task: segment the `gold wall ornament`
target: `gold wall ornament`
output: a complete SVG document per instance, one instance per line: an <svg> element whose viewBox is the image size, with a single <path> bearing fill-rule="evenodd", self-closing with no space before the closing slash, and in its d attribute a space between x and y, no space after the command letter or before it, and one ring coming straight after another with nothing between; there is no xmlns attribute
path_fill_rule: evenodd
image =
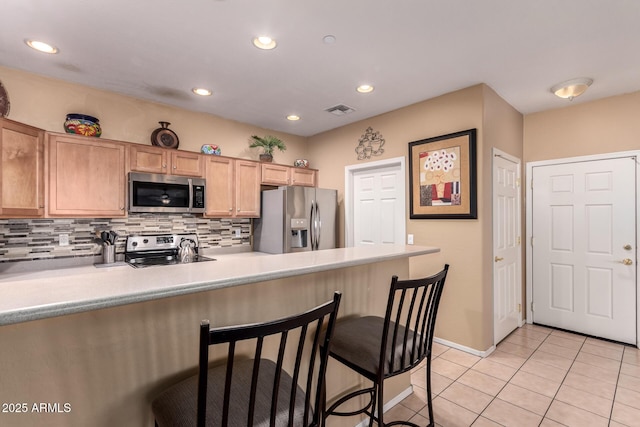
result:
<svg viewBox="0 0 640 427"><path fill-rule="evenodd" d="M369 159L373 155L378 156L384 153L383 147L385 143L385 140L382 136L379 131L373 131L372 127L368 127L359 140L359 143L355 149L357 156L357 160Z"/></svg>

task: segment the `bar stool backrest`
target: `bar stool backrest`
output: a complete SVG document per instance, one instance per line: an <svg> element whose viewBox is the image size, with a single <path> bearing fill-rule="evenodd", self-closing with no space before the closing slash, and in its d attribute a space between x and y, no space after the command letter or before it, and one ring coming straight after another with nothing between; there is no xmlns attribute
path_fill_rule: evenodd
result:
<svg viewBox="0 0 640 427"><path fill-rule="evenodd" d="M432 276L425 278L409 280L398 280L397 276L392 277L384 323L379 366L387 369L380 369L381 378L391 377L411 369L417 365L431 353L436 317L440 299L449 267L447 263L443 270Z"/></svg>
<svg viewBox="0 0 640 427"><path fill-rule="evenodd" d="M288 414L287 425L293 427L321 425L324 402L325 377L330 340L334 330L341 294L336 292L332 300L304 313L265 323L210 329L209 321L203 321L200 330L200 343L197 412L197 426L202 427L215 416L217 426L227 426L282 425L282 413ZM207 415L207 397L208 387L209 363L209 346L227 343L226 369L222 402L213 414ZM255 418L258 399L270 399L271 404L268 425L264 419L259 423ZM250 378L246 378L242 387L250 384L250 390L238 390L234 368L239 372L241 363L245 365L245 372L251 372ZM273 361L264 355L263 347L266 340L278 340L277 356ZM242 405L246 410L247 420L230 419L230 405ZM241 347L246 350L248 344L255 349L251 357L236 357L236 350ZM303 424L300 418L301 405L304 407ZM268 388L264 386L265 377L270 382ZM266 388L269 396L263 396ZM246 370L247 364L251 364L251 368Z"/></svg>

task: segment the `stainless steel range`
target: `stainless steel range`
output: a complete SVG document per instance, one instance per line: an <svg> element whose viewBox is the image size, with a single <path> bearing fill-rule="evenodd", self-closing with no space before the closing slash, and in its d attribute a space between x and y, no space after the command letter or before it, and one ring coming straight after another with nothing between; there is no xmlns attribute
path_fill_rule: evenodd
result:
<svg viewBox="0 0 640 427"><path fill-rule="evenodd" d="M138 236L136 235L127 237L125 253L125 262L136 268L141 268L162 265L172 265L186 263L210 261L215 261L215 259L202 256L198 254L198 239L196 234L163 234L161 235L146 235Z"/></svg>

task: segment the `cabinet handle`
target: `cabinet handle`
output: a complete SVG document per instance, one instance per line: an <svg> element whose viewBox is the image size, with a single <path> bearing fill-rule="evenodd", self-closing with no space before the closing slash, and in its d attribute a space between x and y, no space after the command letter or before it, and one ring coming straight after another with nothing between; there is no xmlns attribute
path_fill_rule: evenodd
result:
<svg viewBox="0 0 640 427"><path fill-rule="evenodd" d="M229 208L229 212L232 212L232 208Z"/></svg>
<svg viewBox="0 0 640 427"><path fill-rule="evenodd" d="M237 208L237 212L240 212L240 208Z"/></svg>
<svg viewBox="0 0 640 427"><path fill-rule="evenodd" d="M177 165L176 167L174 164L173 169L177 169Z"/></svg>

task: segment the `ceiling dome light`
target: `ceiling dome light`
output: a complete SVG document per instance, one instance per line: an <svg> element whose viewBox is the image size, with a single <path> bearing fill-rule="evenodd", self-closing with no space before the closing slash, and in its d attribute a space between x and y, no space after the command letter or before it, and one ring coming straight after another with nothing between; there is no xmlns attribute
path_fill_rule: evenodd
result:
<svg viewBox="0 0 640 427"><path fill-rule="evenodd" d="M58 52L57 48L53 46L43 42L32 40L25 40L25 43L30 47L41 52L50 54L54 54Z"/></svg>
<svg viewBox="0 0 640 427"><path fill-rule="evenodd" d="M560 83L552 87L550 91L560 98L572 100L574 98L584 93L587 89L593 82L593 80L589 78L578 78Z"/></svg>
<svg viewBox="0 0 640 427"><path fill-rule="evenodd" d="M192 91L195 94L201 96L210 96L212 95L212 91L209 90L204 88L193 88Z"/></svg>
<svg viewBox="0 0 640 427"><path fill-rule="evenodd" d="M300 117L298 115L292 114L285 117L290 121L296 121L300 120Z"/></svg>
<svg viewBox="0 0 640 427"><path fill-rule="evenodd" d="M271 37L265 36L260 36L253 39L253 44L258 48L265 50L270 50L275 48L277 44L275 40L274 41Z"/></svg>
<svg viewBox="0 0 640 427"><path fill-rule="evenodd" d="M356 90L361 93L369 93L373 91L374 89L374 87L370 85L366 84L365 84L357 87Z"/></svg>

